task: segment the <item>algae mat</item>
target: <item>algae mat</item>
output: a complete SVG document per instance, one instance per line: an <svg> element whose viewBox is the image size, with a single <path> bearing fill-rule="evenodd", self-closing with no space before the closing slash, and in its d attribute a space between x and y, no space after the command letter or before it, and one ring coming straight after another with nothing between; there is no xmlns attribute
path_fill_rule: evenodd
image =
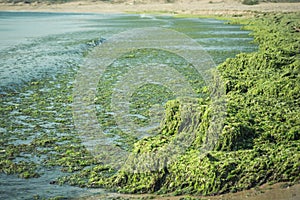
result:
<svg viewBox="0 0 300 200"><path fill-rule="evenodd" d="M255 30L255 41L261 46L257 53L241 54L237 58L228 60L218 68L225 81L228 109L225 124L219 141L213 150L199 156L211 115L211 100L205 93L210 91L203 84L202 78L193 76L193 68L172 54L151 49L144 51L139 50L127 53L114 63L106 72L99 83L95 100L97 118L113 141L124 149L129 150L137 155L155 151L171 141L180 131L181 116L187 116L187 110L198 110L191 116L195 120L187 131L195 132L195 139L186 151L173 163L156 171L149 171L145 173L116 170L111 166L105 165L88 150L74 127L72 110L74 79L82 61L92 48L104 42L109 36L131 28L142 28L153 26L173 29L184 33L201 44L218 65L228 58L242 52L250 52L256 50L256 46L248 43L251 39L248 30L240 30L240 26L210 19L175 19L171 17L144 15L80 16L80 21L76 20L82 29L40 37L1 51L3 69L1 87L1 172L14 175L1 175L1 194L6 198L70 198L86 192L103 193L100 189L84 189L101 187L122 192L140 193L149 192L183 194L214 194L247 189L267 182L290 181L297 182L299 178L299 116L298 109L299 67L299 47L297 41L299 34L294 27L298 27L297 20L300 15L274 15L258 16L248 29ZM135 122L141 125L148 124L152 104L162 104L166 106L165 117L155 136L142 139L132 137L115 128L116 123L111 116L109 101L113 86L117 84L116 77L132 63L139 64L140 59L149 62L153 57L146 55L156 55L159 60L168 59L178 65L187 66L182 75L190 78L193 87L198 90L197 101L190 101L190 107L184 107L180 99L174 99L174 95L167 88L149 84L139 88L132 96L131 113ZM9 183L40 185L36 190L22 189L27 193L9 193L12 189ZM134 156L128 162L136 163ZM157 93L164 94L158 98ZM28 72L27 76L21 75Z"/></svg>

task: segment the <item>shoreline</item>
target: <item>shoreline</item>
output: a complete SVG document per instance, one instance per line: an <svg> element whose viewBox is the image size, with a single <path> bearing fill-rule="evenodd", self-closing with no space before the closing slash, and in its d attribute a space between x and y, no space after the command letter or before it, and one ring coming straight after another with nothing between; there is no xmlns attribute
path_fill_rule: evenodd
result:
<svg viewBox="0 0 300 200"><path fill-rule="evenodd" d="M248 15L254 12L296 12L300 11L300 3L262 3L255 5L245 5L233 0L222 0L224 1L215 0L211 1L207 0L191 0L190 2L178 1L174 3L158 3L160 2L152 3L131 3L127 1L127 3L91 2L93 1L80 1L57 4L33 3L29 4L23 3L18 3L14 4L10 3L0 3L0 11L10 11L49 12L59 12L82 13L115 13L113 14L122 13L143 13L176 14L201 15L233 15L237 16L242 15Z"/></svg>
<svg viewBox="0 0 300 200"><path fill-rule="evenodd" d="M195 199L204 200L208 199L209 200L225 200L223 199L232 200L239 200L243 199L252 200L263 200L267 199L278 200L297 200L300 195L300 184L298 183L290 185L290 183L286 182L280 182L282 183L277 183L273 185L265 184L261 186L246 190L240 191L233 193L228 193L212 196L185 195L173 196L170 194L161 195L151 194L127 194L109 193L105 195L94 195L87 197L78 198L75 200L91 200L119 198L126 200L137 199L135 200L142 199L167 200Z"/></svg>
<svg viewBox="0 0 300 200"><path fill-rule="evenodd" d="M72 13L120 13L137 12L141 12L136 9L130 10L132 7L132 5L127 5L122 9L118 7L125 4L118 4L119 6L113 8L108 6L100 9L96 8L93 9L88 6L95 6L93 5L79 5L78 4L79 8L69 7L63 7L71 4L69 3L66 4L56 5L59 7L55 8L55 5L43 5L38 4L34 7L31 5L8 5L8 8L16 8L16 10L4 10L7 11L34 12L49 12ZM279 186L271 187L266 186L267 188L263 189L257 188L236 193L230 193L225 195L213 196L215 197L207 196L201 197L199 198L220 199L226 198L239 199L243 198L252 199L257 199L258 195L263 199L264 193L272 192L276 191L277 196L272 197L273 200L277 200L286 199L287 196L280 196L283 195L296 195L289 198L290 199L296 199L300 195L299 192L300 184L296 184L296 185L289 187L283 189L283 188ZM170 8L163 10L146 10L147 6L150 8L156 8L149 5L141 5L141 8L145 6L145 10L143 12L155 12L163 14L166 13L194 15L239 15L250 14L254 12L260 10L242 10L244 9L236 10L222 10L217 8L205 10L191 10L187 11L183 10L175 11ZM179 199L182 197L159 197L158 195L158 199ZM294 11L282 11L283 9L279 12L296 12ZM292 3L292 5L296 4L300 6L300 3ZM0 10L3 11L2 6L0 3ZM160 4L163 8L167 4ZM270 9L269 13L270 12L275 12L275 10ZM290 188L295 188L292 192ZM124 197L126 195L120 195L120 197ZM127 198L131 199L132 195ZM300 10L295 6L299 10Z"/></svg>

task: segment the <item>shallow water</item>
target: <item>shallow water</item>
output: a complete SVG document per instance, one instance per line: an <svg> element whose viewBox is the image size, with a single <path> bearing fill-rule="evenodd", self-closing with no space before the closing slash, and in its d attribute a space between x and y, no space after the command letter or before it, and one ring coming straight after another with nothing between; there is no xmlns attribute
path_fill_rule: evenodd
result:
<svg viewBox="0 0 300 200"><path fill-rule="evenodd" d="M165 17L138 15L106 15L59 13L0 12L0 77L1 81L0 86L0 92L6 89L14 89L18 86L33 80L53 75L53 73L61 72L67 68L77 66L81 64L82 58L81 54L93 45L93 41L97 41L101 38L108 38L117 33L134 28L153 27L162 27L176 30L184 33L199 42L202 46L213 58L216 64L220 63L228 57L232 57L238 53L252 51L256 48L249 43L252 39L248 36L249 32L240 30L240 26L234 25L225 25L223 21L208 19L175 19L171 17Z"/></svg>
<svg viewBox="0 0 300 200"><path fill-rule="evenodd" d="M32 161L36 172L40 174L39 178L22 179L15 175L0 174L0 199L32 199L33 197L46 198L61 196L70 198L93 193L101 193L105 191L96 189L84 189L65 185L49 184L58 178L70 174L61 169L62 165L54 165L49 164L52 158L61 154L61 150L55 147L65 145L66 150L73 145L76 137L72 116L72 86L76 72L83 63L86 53L101 43L104 39L108 39L115 34L135 28L160 27L171 29L184 33L199 43L212 57L216 65L222 62L227 58L232 57L241 52L253 52L257 47L250 43L252 39L247 31L241 30L239 25L227 25L222 21L211 19L179 19L168 16L136 15L51 13L9 12L0 12L0 86L1 104L0 135L0 153L1 159L7 158L7 152L19 147L22 152L14 152L9 159L16 163L24 163L29 166ZM49 144L40 142L46 138L50 140Z"/></svg>
<svg viewBox="0 0 300 200"><path fill-rule="evenodd" d="M61 196L62 197L86 197L92 195L96 195L94 194L100 195L105 193L105 191L101 189L87 189L69 186L65 185L61 186L53 184L49 184L49 180L55 179L58 175L63 175L63 173L58 170L50 170L44 172L43 176L39 178L27 179L21 179L14 175L10 175L0 174L0 195L1 199L23 199L44 198L48 198Z"/></svg>

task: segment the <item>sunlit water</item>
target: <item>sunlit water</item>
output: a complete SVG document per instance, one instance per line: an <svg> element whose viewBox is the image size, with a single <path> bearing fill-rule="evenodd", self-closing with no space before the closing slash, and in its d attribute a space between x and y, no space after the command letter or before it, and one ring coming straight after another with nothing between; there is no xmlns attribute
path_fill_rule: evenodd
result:
<svg viewBox="0 0 300 200"><path fill-rule="evenodd" d="M82 65L85 53L101 43L102 39L108 39L113 35L133 28L152 27L163 27L182 32L198 42L212 57L215 63L219 64L229 58L241 52L252 52L257 47L250 43L252 39L247 31L241 30L239 25L227 25L222 21L211 19L183 19L166 16L139 15L93 14L51 13L8 12L0 12L0 84L1 106L13 106L17 109L10 112L8 116L1 113L0 140L16 145L30 143L37 135L52 134L59 136L66 134L61 128L62 126L70 128L74 126L65 122L71 122L70 116L62 116L58 115L53 119L46 118L49 113L57 113L56 107L62 106L57 102L51 103L51 98L47 99L51 106L41 108L38 102L29 102L29 107L37 109L45 117L27 115L16 108L35 94L33 90L24 90L24 87L44 79L49 79L49 85L42 88L38 92L49 92L60 87L60 82L56 80L57 75L63 75L75 70ZM53 168L41 168L42 174L41 178L21 179L14 175L0 174L0 199L31 199L35 196L46 198L57 196L75 197L85 194L105 192L97 189L84 189L68 186L61 186L50 184L52 180L64 174L57 169ZM34 159L32 155L23 155L20 159L28 159L41 164L43 158ZM72 79L68 84L72 85ZM38 125L39 129L35 130Z"/></svg>

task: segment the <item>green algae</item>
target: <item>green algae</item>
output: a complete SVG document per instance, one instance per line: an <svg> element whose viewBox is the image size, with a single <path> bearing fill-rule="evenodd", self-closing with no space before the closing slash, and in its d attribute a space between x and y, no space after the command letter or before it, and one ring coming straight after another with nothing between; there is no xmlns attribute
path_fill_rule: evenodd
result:
<svg viewBox="0 0 300 200"><path fill-rule="evenodd" d="M299 73L299 43L300 35L293 27L299 27L299 14L258 14L253 21L243 19L241 22L246 23L245 29L254 30L253 35L259 46L258 52L239 55L235 58L229 59L217 68L226 82L226 96L228 101L227 114L224 127L217 144L213 150L200 155L199 147L204 144L202 136L208 126L209 120L203 120L204 116L200 116L200 123L192 130L196 132L196 140L177 160L166 167L160 168L156 171L142 171L131 173L127 170L121 170L108 179L106 184L101 185L124 193L174 193L174 195L187 194L214 195L229 192L234 192L251 188L267 183L286 181L297 183L300 177L299 121L299 90L300 86ZM157 150L169 142L176 133L181 122L178 103L172 102L166 110L166 118L167 122L161 132L156 136L138 141L134 146L133 151L139 155ZM210 107L209 102L205 102L206 107ZM129 161L135 164L135 158Z"/></svg>
<svg viewBox="0 0 300 200"><path fill-rule="evenodd" d="M109 113L112 90L118 76L126 72L126 59L130 59L131 64L143 60L149 62L149 53L156 60L160 53L155 50L142 50L131 52L120 59L124 71L109 69L100 81L95 105L101 105L106 112L98 112L98 120L113 135L118 135L123 137L119 142L132 152L124 169L117 171L110 166L103 165L100 160L93 157L81 143L72 124L72 85L70 81L76 72L71 70L70 73L58 75L57 79L41 80L32 81L22 92L29 95L13 94L1 97L1 112L4 117L12 112L19 112L33 119L47 119L55 124L55 128L45 128L42 123L33 122L34 127L28 129L28 125L11 121L8 126L2 118L1 123L10 131L24 130L18 135L18 139L1 138L0 171L7 174L17 174L23 178L33 178L41 175L39 171L40 167L53 168L58 167L67 175L52 182L58 184L66 184L83 187L103 187L113 191L128 193L173 193L174 195L189 194L210 195L238 191L255 187L267 183L273 183L281 181L299 182L300 163L299 132L300 128L299 103L299 71L299 33L293 27L299 27L299 14L258 14L254 20L238 20L231 23L244 23L247 30L254 30L253 35L260 47L258 52L239 55L235 58L229 59L218 67L226 84L227 114L224 128L216 146L212 151L202 153L201 149L204 145L211 114L211 104L201 78L197 77L188 63L173 57L178 66L187 66L183 69L177 68L190 82L199 95L199 99L189 100L189 107L183 107L187 103L179 99L172 100L172 93L165 89L158 88L154 85L148 85L133 94L131 112L149 117L148 108L157 103L166 103L166 113L159 129L159 134L139 140L114 129L116 123ZM166 166L164 157L152 152L164 152L180 132L193 133L191 142ZM143 92L149 90L155 93L165 93L164 98L160 99L153 95L149 105L141 105L140 98L150 98ZM143 159L151 160L152 166L143 166ZM135 119L138 124L147 124L147 120ZM191 123L185 124L184 117L194 119ZM131 172L131 166L137 166L139 171ZM164 52L160 58L173 56ZM12 100L17 97L21 97L21 101ZM3 102L15 102L10 105ZM160 163L155 162L160 158Z"/></svg>
<svg viewBox="0 0 300 200"><path fill-rule="evenodd" d="M96 164L58 180L61 185L66 183L83 187L103 187L113 191L125 193L156 193L161 194L170 193L174 195L190 194L201 195L212 195L239 191L259 186L265 183L273 183L284 181L295 183L299 182L300 167L299 128L299 57L299 33L292 28L298 25L299 14L288 14L284 15L272 14L258 14L254 20L248 20L244 19L232 21L231 23L243 23L246 30L255 30L252 34L259 45L259 51L252 53L240 54L233 58L229 59L218 67L226 85L227 113L222 133L213 151L200 152L205 143L211 115L211 106L209 97L190 101L190 108L182 107L187 103L179 99L167 101L165 109L165 116L159 129L159 134L139 140L131 139L123 140L123 144L131 143L130 148L132 152L127 161L125 167L117 171L108 166ZM189 133L193 136L186 148L166 165L168 161L164 155L155 152L165 152L166 147L171 144L174 139L182 131ZM99 90L97 102L109 109L109 103L105 104L111 94L109 90L103 91ZM144 110L137 110L139 101L133 101L132 107L135 112L147 115ZM191 114L186 117L194 119L192 123L182 126L185 122L183 119L187 112ZM139 57L139 52L128 53L127 59L134 59ZM98 121L111 120L108 116L104 117L98 115ZM109 82L103 80L100 84L113 85L114 79ZM107 123L107 127L114 125L117 122ZM201 91L207 91L208 88L201 87ZM193 108L197 112L190 112ZM115 73L113 70L106 73ZM186 127L183 131L181 127ZM146 160L148 165L144 165Z"/></svg>
<svg viewBox="0 0 300 200"><path fill-rule="evenodd" d="M99 163L86 149L81 143L81 141L75 133L72 120L72 88L70 82L76 71L71 70L66 74L58 74L55 78L33 81L25 87L18 93L13 93L5 95L1 98L1 114L8 117L11 125L7 125L6 118L1 118L1 124L11 132L15 134L14 137L3 134L1 138L0 171L6 174L16 174L21 178L35 178L43 175L42 168L50 168L60 167L62 172L72 172L80 170L87 166ZM43 120L47 121L47 125L44 124ZM25 120L32 123L24 123Z"/></svg>
<svg viewBox="0 0 300 200"><path fill-rule="evenodd" d="M204 81L203 81L202 77L199 77L198 72L185 60L179 57L173 53L156 49L140 49L126 54L116 60L113 64L108 67L100 78L95 102L97 111L98 120L107 136L113 138L117 137L120 144L123 148L130 149L132 148L134 143L138 141L138 138L132 136L133 134L127 134L117 127L117 123L115 118L111 115L114 115L114 111L111 104L112 100L111 98L114 89L120 78L131 69L144 63L154 63L157 65L161 64L170 65L185 77L198 97L207 97L207 93L203 92ZM167 101L175 98L175 92L166 87L163 87L159 84L148 83L143 85L136 89L132 95L129 104L129 112L133 116L129 118L139 127L147 126L150 122L151 112L151 108L156 105L164 105Z"/></svg>

